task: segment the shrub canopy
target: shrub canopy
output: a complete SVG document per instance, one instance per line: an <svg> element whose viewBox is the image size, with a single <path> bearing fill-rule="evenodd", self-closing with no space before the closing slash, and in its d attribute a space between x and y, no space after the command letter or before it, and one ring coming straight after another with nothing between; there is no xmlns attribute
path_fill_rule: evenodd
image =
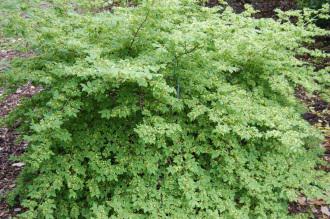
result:
<svg viewBox="0 0 330 219"><path fill-rule="evenodd" d="M268 19L253 19L250 15L254 12L251 8L239 15L232 12L231 8L205 8L190 0L172 1L146 1L135 7L117 7L110 11L92 10L84 4L69 4L63 1L54 1L50 4L40 4L26 10L24 19L19 16L12 16L5 25L5 32L23 36L35 54L33 58L14 62L12 69L7 74L9 79L17 83L28 80L43 87L43 91L28 101L23 102L18 110L7 119L9 123L20 117L26 140L31 144L22 159L26 165L19 179L17 188L10 196L10 200L18 199L28 210L20 216L26 218L281 218L287 217L288 203L303 194L312 197L326 198L328 178L324 172L315 170L322 150L319 145L322 136L300 117L301 108L294 97L294 87L300 84L311 90L320 88L314 79L325 82L327 76L325 70L316 76L313 67L296 58L297 54L308 53L319 56L325 56L321 52L304 49L301 45L312 42L312 37L327 33L314 26L309 15L298 12L280 13L278 20ZM295 25L290 22L289 16L299 17Z"/></svg>

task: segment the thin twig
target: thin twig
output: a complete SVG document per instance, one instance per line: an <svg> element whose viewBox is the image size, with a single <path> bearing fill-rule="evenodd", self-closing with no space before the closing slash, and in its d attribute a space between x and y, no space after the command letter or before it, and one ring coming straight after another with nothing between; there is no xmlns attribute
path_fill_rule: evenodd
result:
<svg viewBox="0 0 330 219"><path fill-rule="evenodd" d="M138 34L142 28L143 26L146 22L149 16L150 12L150 10L148 10L146 15L144 19L141 23L137 29L134 33L133 35L133 39L132 39L128 48L128 49L130 52L136 39Z"/></svg>

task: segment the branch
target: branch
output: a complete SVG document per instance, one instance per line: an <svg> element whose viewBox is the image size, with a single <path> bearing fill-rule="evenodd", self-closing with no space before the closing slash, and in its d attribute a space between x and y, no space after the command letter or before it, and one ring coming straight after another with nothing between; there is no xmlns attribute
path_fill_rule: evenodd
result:
<svg viewBox="0 0 330 219"><path fill-rule="evenodd" d="M141 23L137 29L134 33L133 35L133 39L132 39L128 48L129 51L131 51L133 45L136 39L138 34L142 28L143 26L146 22L149 16L150 12L150 10L148 10L146 15L144 19Z"/></svg>

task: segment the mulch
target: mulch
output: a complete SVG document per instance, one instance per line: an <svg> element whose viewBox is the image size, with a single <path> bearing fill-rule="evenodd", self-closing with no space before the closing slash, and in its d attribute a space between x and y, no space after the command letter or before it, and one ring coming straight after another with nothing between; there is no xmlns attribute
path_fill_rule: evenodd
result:
<svg viewBox="0 0 330 219"><path fill-rule="evenodd" d="M23 153L27 146L27 142L15 143L18 136L18 133L12 129L4 128L0 128L0 146L1 144L0 151L0 196L4 196L7 192L15 187L15 180L24 164L19 162L10 160L11 156L18 156ZM15 206L17 207L10 208L4 200L0 200L0 218L9 218L15 215L20 212L22 208Z"/></svg>

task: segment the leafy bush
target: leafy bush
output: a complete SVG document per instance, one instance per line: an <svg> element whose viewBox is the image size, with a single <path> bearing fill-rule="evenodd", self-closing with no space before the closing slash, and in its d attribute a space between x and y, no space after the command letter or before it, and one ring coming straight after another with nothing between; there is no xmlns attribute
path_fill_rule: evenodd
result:
<svg viewBox="0 0 330 219"><path fill-rule="evenodd" d="M299 116L302 109L293 96L295 85L301 84L310 89L319 87L313 81L315 74L313 67L295 58L297 54L310 52L315 55L324 55L319 52L302 49L301 45L312 41L312 37L327 33L314 26L308 17L300 17L296 25L291 24L289 17L300 13L281 14L281 20L251 18L251 8L239 16L228 8L219 13L219 8L205 8L188 0L184 0L143 2L138 7L126 8L117 8L112 12L91 13L86 10L77 10L77 5L55 1L43 9L28 9L24 20L19 16L8 17L6 28L7 33L21 34L35 53L35 57L27 60L16 61L7 78L15 84L28 80L43 87L43 91L30 100L24 101L18 110L7 119L9 123L18 119L22 121L21 129L30 145L22 159L26 165L18 181L16 190L9 196L10 202L19 201L28 209L21 218L255 218L287 218L288 202L296 200L302 194L312 197L326 198L329 180L324 172L315 170L322 150L319 146L321 135Z"/></svg>

